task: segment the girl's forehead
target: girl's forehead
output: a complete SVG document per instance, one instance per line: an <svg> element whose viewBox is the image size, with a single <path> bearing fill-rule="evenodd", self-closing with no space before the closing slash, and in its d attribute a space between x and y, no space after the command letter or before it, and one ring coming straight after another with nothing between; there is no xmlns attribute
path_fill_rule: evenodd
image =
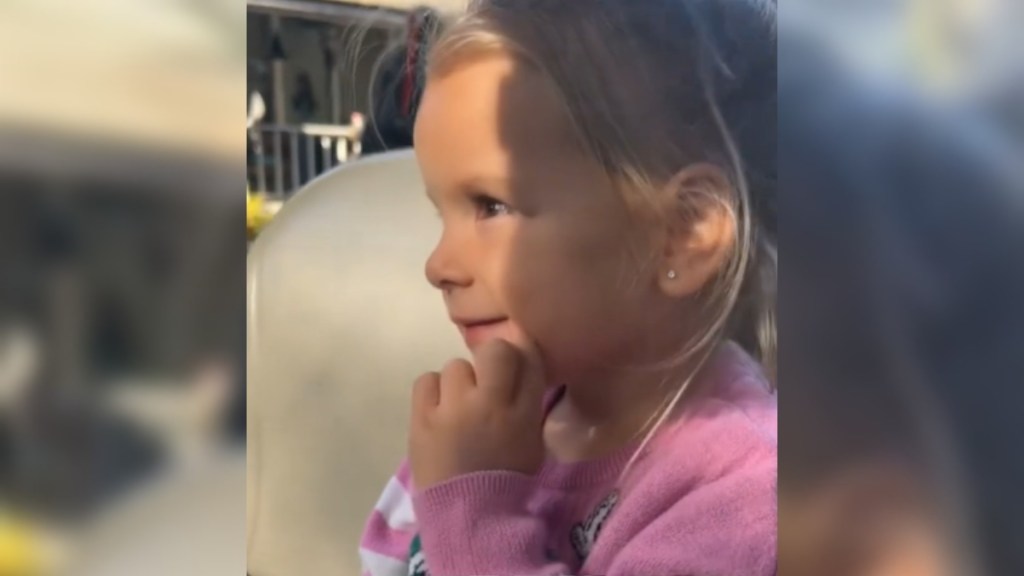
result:
<svg viewBox="0 0 1024 576"><path fill-rule="evenodd" d="M506 56L496 55L470 61L430 81L424 96L416 125L416 146L427 177L445 175L445 180L456 177L460 180L494 180L537 177L538 173L559 168L567 169L582 156L568 135L567 120L556 91L536 72Z"/></svg>
<svg viewBox="0 0 1024 576"><path fill-rule="evenodd" d="M449 69L445 74L431 78L425 92L421 113L443 122L471 125L478 129L487 129L503 143L509 145L529 143L534 148L548 144L562 144L568 132L569 120L562 97L554 85L534 68L505 53L495 53L471 58Z"/></svg>

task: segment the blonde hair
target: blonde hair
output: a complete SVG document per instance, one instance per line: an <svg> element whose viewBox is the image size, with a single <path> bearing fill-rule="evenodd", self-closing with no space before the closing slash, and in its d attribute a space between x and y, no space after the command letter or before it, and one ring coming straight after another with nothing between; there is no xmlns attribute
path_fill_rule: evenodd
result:
<svg viewBox="0 0 1024 576"><path fill-rule="evenodd" d="M676 407L697 370L721 340L733 337L757 356L774 383L776 362L775 299L777 256L774 239L775 125L775 4L765 0L480 0L470 3L467 12L444 33L428 57L428 78L444 73L471 57L495 52L510 53L540 72L558 91L576 140L623 189L628 205L654 206L653 192L685 166L704 161L718 166L731 179L730 195L712 199L725 205L735 218L736 237L733 252L714 283L702 291L708 327L668 364L697 366L659 411L647 440ZM763 126L770 115L770 127Z"/></svg>

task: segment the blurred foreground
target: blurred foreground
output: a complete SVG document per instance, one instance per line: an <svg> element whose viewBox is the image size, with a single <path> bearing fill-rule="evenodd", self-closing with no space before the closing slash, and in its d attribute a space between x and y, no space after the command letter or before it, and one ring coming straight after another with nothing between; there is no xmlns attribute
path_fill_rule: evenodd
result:
<svg viewBox="0 0 1024 576"><path fill-rule="evenodd" d="M780 574L791 576L956 576L1024 574L1024 456L1017 442L1023 437L1024 303L1024 51L1016 34L1024 23L1024 5L1009 0L971 1L823 2L792 0L780 5L780 168L782 173L780 251L785 253L780 293Z"/></svg>
<svg viewBox="0 0 1024 576"><path fill-rule="evenodd" d="M240 574L244 572L244 268L246 234L242 219L245 176L244 6L226 1L137 3L117 0L83 3L56 0L0 4L0 338L0 575L68 574Z"/></svg>

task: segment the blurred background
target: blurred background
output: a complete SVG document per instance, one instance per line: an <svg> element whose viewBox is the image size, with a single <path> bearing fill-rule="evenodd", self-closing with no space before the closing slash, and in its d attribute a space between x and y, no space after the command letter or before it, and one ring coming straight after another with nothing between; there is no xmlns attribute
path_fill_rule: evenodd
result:
<svg viewBox="0 0 1024 576"><path fill-rule="evenodd" d="M411 146L411 131L427 47L439 31L443 20L451 17L466 5L465 0L358 0L352 1L248 0L247 5L247 170L250 234L255 234L280 208L281 204L304 184L334 167L367 154Z"/></svg>

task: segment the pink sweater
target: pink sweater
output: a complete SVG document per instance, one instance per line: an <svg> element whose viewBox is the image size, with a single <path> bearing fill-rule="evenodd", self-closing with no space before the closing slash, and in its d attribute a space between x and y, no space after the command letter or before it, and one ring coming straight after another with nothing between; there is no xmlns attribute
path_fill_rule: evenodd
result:
<svg viewBox="0 0 1024 576"><path fill-rule="evenodd" d="M536 477L501 471L471 473L423 491L413 490L406 462L390 481L369 520L360 547L364 575L380 576L543 575L585 574L615 576L755 576L776 574L777 510L777 403L756 363L736 345L724 344L705 372L705 394L692 398L684 415L663 427L621 483L618 476L636 448L636 444L600 460L570 464L548 461Z"/></svg>

